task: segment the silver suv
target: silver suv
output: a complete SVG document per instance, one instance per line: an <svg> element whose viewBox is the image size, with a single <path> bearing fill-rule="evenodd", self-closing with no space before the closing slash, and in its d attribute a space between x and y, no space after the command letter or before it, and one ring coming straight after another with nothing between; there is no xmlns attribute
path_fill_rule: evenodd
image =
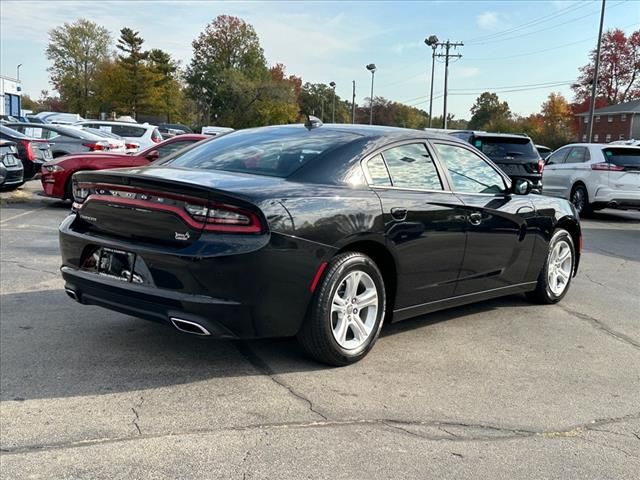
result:
<svg viewBox="0 0 640 480"><path fill-rule="evenodd" d="M583 215L593 210L605 208L640 209L640 147L625 145L599 144L569 144L557 150L547 158L543 174L543 194L565 198L571 201L578 212Z"/></svg>

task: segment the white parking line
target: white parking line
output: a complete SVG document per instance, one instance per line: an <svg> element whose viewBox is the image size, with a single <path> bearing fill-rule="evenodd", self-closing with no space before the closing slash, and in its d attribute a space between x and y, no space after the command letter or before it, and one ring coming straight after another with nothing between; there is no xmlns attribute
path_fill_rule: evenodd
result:
<svg viewBox="0 0 640 480"><path fill-rule="evenodd" d="M0 225L3 225L15 219L34 213L42 210L48 208L46 207L41 207L36 209L28 211L0 221Z"/></svg>

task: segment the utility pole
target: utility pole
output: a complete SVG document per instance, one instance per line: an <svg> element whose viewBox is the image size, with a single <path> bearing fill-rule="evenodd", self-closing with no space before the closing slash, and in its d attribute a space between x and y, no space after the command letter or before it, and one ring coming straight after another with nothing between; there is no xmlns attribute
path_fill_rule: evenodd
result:
<svg viewBox="0 0 640 480"><path fill-rule="evenodd" d="M460 46L465 45L461 42L455 42L453 43L448 40L443 43L438 43L438 46L444 47L446 53L434 55L437 57L445 58L445 67L444 90L443 124L443 129L447 128L448 121L447 116L447 106L448 84L448 72L449 62L450 58L460 58L463 56L460 54L451 54L449 50L453 47L455 49Z"/></svg>
<svg viewBox="0 0 640 480"><path fill-rule="evenodd" d="M598 39L596 53L594 72L592 80L592 84L590 104L589 114L588 143L592 143L593 139L593 129L595 105L597 93L599 74L599 69L602 34L606 0L602 0L601 13L600 19Z"/></svg>
<svg viewBox="0 0 640 480"><path fill-rule="evenodd" d="M332 110L332 123L335 123L335 95L336 83L332 81L329 85L332 87L333 91Z"/></svg>
<svg viewBox="0 0 640 480"><path fill-rule="evenodd" d="M355 99L356 95L355 90L355 80L352 81L353 86L352 97L352 124L355 124Z"/></svg>

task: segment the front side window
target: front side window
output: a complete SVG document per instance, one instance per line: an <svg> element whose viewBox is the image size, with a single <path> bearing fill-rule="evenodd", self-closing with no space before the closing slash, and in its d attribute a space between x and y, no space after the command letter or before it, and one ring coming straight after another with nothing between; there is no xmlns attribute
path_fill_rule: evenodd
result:
<svg viewBox="0 0 640 480"><path fill-rule="evenodd" d="M590 156L588 150L584 147L572 147L564 163L583 163L590 160Z"/></svg>
<svg viewBox="0 0 640 480"><path fill-rule="evenodd" d="M444 163L449 172L453 185L454 191L469 193L482 193L495 194L504 192L506 186L501 175L478 155L467 149L460 146L445 144L434 144L440 158Z"/></svg>
<svg viewBox="0 0 640 480"><path fill-rule="evenodd" d="M394 187L423 189L430 190L442 190L443 188L436 168L431 157L424 144L420 143L418 144L409 144L391 148L383 152L383 156L389 170L389 173Z"/></svg>
<svg viewBox="0 0 640 480"><path fill-rule="evenodd" d="M546 162L547 165L561 164L564 163L569 152L569 148L562 148L553 153L551 156L549 156Z"/></svg>
<svg viewBox="0 0 640 480"><path fill-rule="evenodd" d="M391 186L391 180L387 168L381 155L379 153L373 157L367 162L367 169L369 178L372 185L379 186Z"/></svg>

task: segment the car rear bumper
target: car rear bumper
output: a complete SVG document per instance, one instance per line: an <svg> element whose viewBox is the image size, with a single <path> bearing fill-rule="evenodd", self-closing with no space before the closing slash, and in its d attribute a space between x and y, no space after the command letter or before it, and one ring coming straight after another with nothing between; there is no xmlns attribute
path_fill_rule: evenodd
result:
<svg viewBox="0 0 640 480"><path fill-rule="evenodd" d="M130 242L124 239L106 238L74 230L73 225L78 218L72 213L60 225L61 270L66 289L80 303L99 306L145 319L171 325L175 318L202 325L215 338L255 338L296 335L303 320L312 294L308 289L321 261L317 252L327 249L310 242L294 239L286 241L271 233L271 241L236 237L237 245L233 244L233 237L202 239L189 250ZM119 250L135 255L129 279L121 279L89 269L87 260L97 248ZM133 276L139 276L139 282L133 282Z"/></svg>
<svg viewBox="0 0 640 480"><path fill-rule="evenodd" d="M594 206L602 208L640 208L640 189L637 191L626 191L614 190L607 188L599 188L596 192L592 202Z"/></svg>
<svg viewBox="0 0 640 480"><path fill-rule="evenodd" d="M67 294L80 303L87 305L95 305L144 319L173 326L172 320L184 320L202 326L207 336L214 338L234 338L251 336L252 324L250 309L236 302L202 296L162 290L150 287L135 285L96 274L82 271L63 266L61 270Z"/></svg>

